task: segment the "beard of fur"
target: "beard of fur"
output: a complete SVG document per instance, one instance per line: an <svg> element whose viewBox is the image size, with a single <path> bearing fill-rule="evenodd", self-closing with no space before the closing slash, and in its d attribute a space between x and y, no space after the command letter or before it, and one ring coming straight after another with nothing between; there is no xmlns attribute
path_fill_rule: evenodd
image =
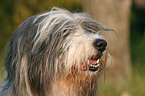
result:
<svg viewBox="0 0 145 96"><path fill-rule="evenodd" d="M53 85L52 88L49 93L50 95L48 96L93 96L91 95L96 94L97 90L97 76L99 75L88 75L83 72L78 70L76 67L72 67L70 72L64 77L60 74L58 77L57 81L52 84Z"/></svg>

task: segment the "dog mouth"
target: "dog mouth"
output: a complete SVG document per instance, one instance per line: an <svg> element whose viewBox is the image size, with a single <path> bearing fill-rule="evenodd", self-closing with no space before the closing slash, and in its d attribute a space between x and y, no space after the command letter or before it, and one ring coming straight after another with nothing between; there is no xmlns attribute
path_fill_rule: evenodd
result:
<svg viewBox="0 0 145 96"><path fill-rule="evenodd" d="M87 71L88 70L92 72L97 72L101 70L102 64L101 58L103 54L101 54L103 53L99 51L97 55L95 55L91 56L88 60L88 61L87 65L86 63L81 65L81 70L83 71Z"/></svg>
<svg viewBox="0 0 145 96"><path fill-rule="evenodd" d="M100 50L96 56L91 56L91 59L90 57L88 68L89 66L89 71L90 71L94 72L99 70L101 66L101 60L100 59L102 55L102 51L101 53Z"/></svg>
<svg viewBox="0 0 145 96"><path fill-rule="evenodd" d="M89 70L90 71L94 72L98 70L100 66L100 59L94 60L91 59L90 62L89 66L88 64Z"/></svg>

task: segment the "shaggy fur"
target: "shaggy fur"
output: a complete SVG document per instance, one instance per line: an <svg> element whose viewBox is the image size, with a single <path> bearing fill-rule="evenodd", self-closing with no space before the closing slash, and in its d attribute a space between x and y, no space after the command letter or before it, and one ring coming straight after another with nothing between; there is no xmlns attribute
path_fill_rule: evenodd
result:
<svg viewBox="0 0 145 96"><path fill-rule="evenodd" d="M96 40L104 40L100 33L106 31L112 31L108 28L103 26L93 20L83 13L71 13L66 10L54 7L51 11L33 16L29 18L20 25L10 42L7 51L5 66L7 73L6 77L2 85L0 94L3 96L96 96L97 82L98 75L102 70L105 66L109 56L106 45L105 44L104 49L100 49L96 46L95 48Z"/></svg>

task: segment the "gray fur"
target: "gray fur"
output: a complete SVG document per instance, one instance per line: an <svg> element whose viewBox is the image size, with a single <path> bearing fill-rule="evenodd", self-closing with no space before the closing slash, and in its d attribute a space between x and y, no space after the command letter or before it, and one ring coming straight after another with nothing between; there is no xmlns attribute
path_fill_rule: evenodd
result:
<svg viewBox="0 0 145 96"><path fill-rule="evenodd" d="M52 85L55 80L57 80L58 73L64 75L65 77L68 71L65 70L65 66L66 58L68 51L70 48L73 41L74 35L76 35L76 30L80 29L87 33L84 34L98 34L98 32L103 31L108 31L112 30L104 27L90 18L85 14L81 13L75 13L73 14L65 10L57 8L53 8L50 12L48 12L33 16L29 18L21 24L12 38L9 44L7 51L6 61L5 66L7 73L7 77L4 81L2 88L1 95L4 96L47 96Z"/></svg>

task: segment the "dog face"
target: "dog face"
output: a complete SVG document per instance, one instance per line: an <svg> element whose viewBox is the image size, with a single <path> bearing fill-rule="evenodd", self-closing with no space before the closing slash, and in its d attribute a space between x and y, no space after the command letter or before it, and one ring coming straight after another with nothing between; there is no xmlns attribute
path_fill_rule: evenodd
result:
<svg viewBox="0 0 145 96"><path fill-rule="evenodd" d="M72 32L75 32L73 33L67 37L64 41L65 42L63 46L65 47L63 48L67 48L67 52L63 52L65 53L63 57L66 59L63 59L65 63L66 69L70 69L73 66L77 66L78 69L82 71L88 71L92 73L95 73L102 69L105 65L104 65L106 61L105 60L108 54L106 50L107 46L107 43L101 35L99 35L99 32L93 33L80 27Z"/></svg>
<svg viewBox="0 0 145 96"><path fill-rule="evenodd" d="M112 30L104 27L90 18L85 14L81 13L77 13L73 14L65 10L55 8L49 13L48 13L37 15L33 22L38 27L37 32L34 38L34 44L32 50L32 52L36 52L36 51L44 49L48 55L48 62L50 62L50 64L53 64L55 71L56 74L58 70L62 70L69 71L72 67L73 66L77 66L74 68L76 68L81 71L88 71L93 73L97 72L103 68L105 66L108 55L109 57L107 50L106 52L107 47L107 43L104 39L100 34L100 33L105 31ZM46 46L47 46L47 49L41 47ZM42 43L46 44L42 46Z"/></svg>

